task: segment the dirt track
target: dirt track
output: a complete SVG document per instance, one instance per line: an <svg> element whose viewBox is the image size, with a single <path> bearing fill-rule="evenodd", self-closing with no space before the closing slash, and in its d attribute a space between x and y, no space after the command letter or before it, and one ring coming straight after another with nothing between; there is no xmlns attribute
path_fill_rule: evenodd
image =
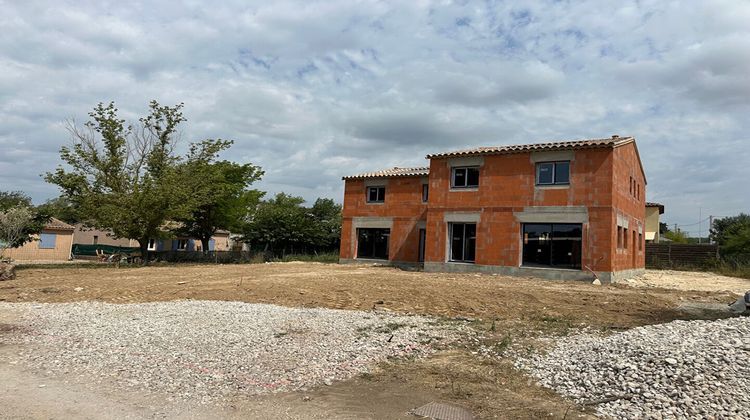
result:
<svg viewBox="0 0 750 420"><path fill-rule="evenodd" d="M248 265L207 265L124 268L97 268L69 267L52 269L34 268L20 270L16 281L0 284L0 300L9 301L63 302L89 300L124 303L174 300L178 299L233 300L297 306L368 310L374 307L397 311L442 316L459 316L506 320L562 319L567 322L606 327L626 327L663 322L682 317L674 309L685 300L720 302L732 300L730 294L701 291L679 291L654 288L642 289L623 286L595 286L580 282L566 282L470 274L417 273L382 267L307 263L277 263Z"/></svg>

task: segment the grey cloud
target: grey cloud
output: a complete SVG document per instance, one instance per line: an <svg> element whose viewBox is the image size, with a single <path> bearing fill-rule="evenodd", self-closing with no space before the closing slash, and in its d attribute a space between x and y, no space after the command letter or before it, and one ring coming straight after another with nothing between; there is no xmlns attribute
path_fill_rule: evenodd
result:
<svg viewBox="0 0 750 420"><path fill-rule="evenodd" d="M213 136L237 140L226 158L263 165L267 174L261 185L272 193L284 190L312 200L319 195L342 199L341 175L393 166L422 165L427 153L465 147L621 134L636 136L647 173L649 198L667 201L667 219L681 222L692 217L699 202L720 212L750 207L743 180L749 179L747 136L750 62L750 5L738 0L705 1L688 8L678 2L523 2L438 4L430 1L393 4L378 1L278 2L251 4L244 2L139 3L19 2L4 4L0 22L6 33L0 40L0 189L23 188L40 201L57 193L55 187L42 182L39 174L58 165L57 150L69 140L60 123L71 116L81 121L97 102L115 100L124 117L132 120L146 112L150 98L166 104L186 103L183 143Z"/></svg>

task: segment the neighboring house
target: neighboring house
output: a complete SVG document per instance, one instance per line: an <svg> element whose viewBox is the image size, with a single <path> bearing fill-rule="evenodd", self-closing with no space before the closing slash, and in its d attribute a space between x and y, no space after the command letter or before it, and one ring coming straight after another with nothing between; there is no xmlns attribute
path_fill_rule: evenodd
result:
<svg viewBox="0 0 750 420"><path fill-rule="evenodd" d="M178 236L170 239L150 239L147 250L152 251L202 251L202 244L200 240L192 238ZM230 251L230 231L218 230L209 241L209 247L208 251Z"/></svg>
<svg viewBox="0 0 750 420"><path fill-rule="evenodd" d="M74 240L74 244L79 245L104 245L139 248L139 241L132 239L117 239L113 237L110 231L83 227L81 224L75 226ZM186 237L176 236L168 239L150 239L148 247L148 251L168 251L172 250L189 251L201 251L202 246L200 240ZM218 230L209 242L209 251L226 251L230 250L229 241L230 232L225 230Z"/></svg>
<svg viewBox="0 0 750 420"><path fill-rule="evenodd" d="M645 225L645 240L648 242L654 242L658 243L662 240L660 236L660 215L664 213L664 205L657 203L647 202L645 205L646 218Z"/></svg>
<svg viewBox="0 0 750 420"><path fill-rule="evenodd" d="M71 259L71 249L73 242L73 237L74 227L55 218L51 218L39 235L34 235L34 240L26 243L22 246L18 248L12 248L5 251L4 256L14 260L25 261L66 261Z"/></svg>
<svg viewBox="0 0 750 420"><path fill-rule="evenodd" d="M604 282L613 281L639 273L644 269L644 237L646 180L634 138L613 136L612 138L509 146L489 147L429 155L429 168L397 168L345 177L345 189L340 256L341 263L384 261L396 265L423 265L424 271L479 272L523 275L559 279L592 279L592 271Z"/></svg>
<svg viewBox="0 0 750 420"><path fill-rule="evenodd" d="M80 223L75 225L75 230L73 236L73 240L74 244L91 245L105 245L121 247L138 247L138 242L139 241L125 238L115 238L110 231L103 230L86 227Z"/></svg>

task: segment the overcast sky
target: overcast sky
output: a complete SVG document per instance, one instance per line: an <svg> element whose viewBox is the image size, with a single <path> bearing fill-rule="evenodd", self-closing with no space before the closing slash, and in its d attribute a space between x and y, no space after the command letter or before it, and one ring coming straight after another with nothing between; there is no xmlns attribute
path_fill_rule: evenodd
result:
<svg viewBox="0 0 750 420"><path fill-rule="evenodd" d="M343 199L342 175L395 166L422 166L425 154L473 146L630 135L636 136L648 179L648 200L665 203L668 223L697 223L700 214L729 215L750 209L750 1L515 1L495 2L267 1L208 2L0 1L0 190L26 190L38 203L58 194L56 187L46 184L39 175L58 166L60 145L70 142L62 123L71 117L82 121L97 102L114 100L126 119L146 114L149 99L165 104L185 103L184 143L216 136L237 141L226 158L260 165L267 172L260 187L272 193L284 191L313 200L318 196ZM698 232L695 224L684 229Z"/></svg>

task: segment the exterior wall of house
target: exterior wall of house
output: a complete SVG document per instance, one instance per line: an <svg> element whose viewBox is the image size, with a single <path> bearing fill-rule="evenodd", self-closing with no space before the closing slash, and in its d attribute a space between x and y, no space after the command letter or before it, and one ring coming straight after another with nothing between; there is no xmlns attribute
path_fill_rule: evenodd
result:
<svg viewBox="0 0 750 420"><path fill-rule="evenodd" d="M389 243L389 260L396 262L416 263L418 259L419 228L424 226L427 204L422 202L422 184L427 182L426 177L417 177L359 179L346 181L345 186L340 253L341 260L354 260L357 254L357 228L391 228ZM368 186L385 186L384 203L367 203L366 191Z"/></svg>
<svg viewBox="0 0 750 420"><path fill-rule="evenodd" d="M645 210L646 182L640 163L634 143L613 149L614 166L613 177L613 208L615 213L612 219L612 244L609 250L614 257L612 272L636 270L643 270L645 266ZM622 235L628 238L621 241L623 246L618 247L617 235L619 230L623 231Z"/></svg>
<svg viewBox="0 0 750 420"><path fill-rule="evenodd" d="M55 243L54 248L41 248L41 242L38 240L40 236L35 236L34 240L25 244L19 248L7 249L3 255L14 260L25 261L66 261L70 259L73 240L73 230L44 229L40 234L46 234L55 235Z"/></svg>
<svg viewBox="0 0 750 420"><path fill-rule="evenodd" d="M479 159L432 159L430 170L430 198L427 224L426 269L434 262L434 270L445 270L448 257L448 221L477 221L476 265L521 267L522 243L522 223L527 222L576 222L582 224L582 264L596 271L611 271L611 261L599 256L606 253L610 240L612 159L608 149L589 149L559 153L537 152L483 156ZM536 162L571 160L570 173L570 184L566 186L536 186ZM475 190L454 190L450 189L451 167L480 164L480 186ZM459 268L462 263L447 263Z"/></svg>
<svg viewBox="0 0 750 420"><path fill-rule="evenodd" d="M341 262L350 262L356 259L357 227L390 228L389 259L392 263L417 263L419 255L419 228L426 229L424 257L424 271L473 271L528 275L550 278L591 280L594 272L603 281L616 281L643 270L645 261L645 209L646 183L634 142L613 148L585 148L572 150L431 158L429 174L429 199L426 205L421 199L423 177L348 179L345 184L341 249ZM572 223L581 225L581 268L531 267L523 265L523 223ZM449 262L449 226L451 222L476 223L475 259L473 263ZM536 166L538 162L570 161L570 181L568 185L536 186ZM452 167L479 166L479 187L459 190L451 187ZM366 186L386 185L385 203L377 204L366 203ZM623 234L627 228L627 246L618 245L618 225Z"/></svg>
<svg viewBox="0 0 750 420"><path fill-rule="evenodd" d="M660 238L660 232L659 228L660 218L660 211L659 207L654 206L650 207L645 207L645 233L653 235L653 242L659 242Z"/></svg>
<svg viewBox="0 0 750 420"><path fill-rule="evenodd" d="M187 247L184 251L201 251L202 244L200 240L186 237L178 237L176 238L158 240L156 245L157 247L156 251L167 251L178 250L178 244L180 240L187 240ZM210 251L230 251L230 246L229 233L217 233L211 238L209 246L212 247ZM133 246L138 246L139 242L137 241L132 241L136 244Z"/></svg>
<svg viewBox="0 0 750 420"><path fill-rule="evenodd" d="M138 247L138 241L123 238L117 239L111 236L109 232L97 229L86 228L82 225L78 224L73 234L73 244L79 244L92 245L96 244L103 245L107 245L125 247Z"/></svg>

